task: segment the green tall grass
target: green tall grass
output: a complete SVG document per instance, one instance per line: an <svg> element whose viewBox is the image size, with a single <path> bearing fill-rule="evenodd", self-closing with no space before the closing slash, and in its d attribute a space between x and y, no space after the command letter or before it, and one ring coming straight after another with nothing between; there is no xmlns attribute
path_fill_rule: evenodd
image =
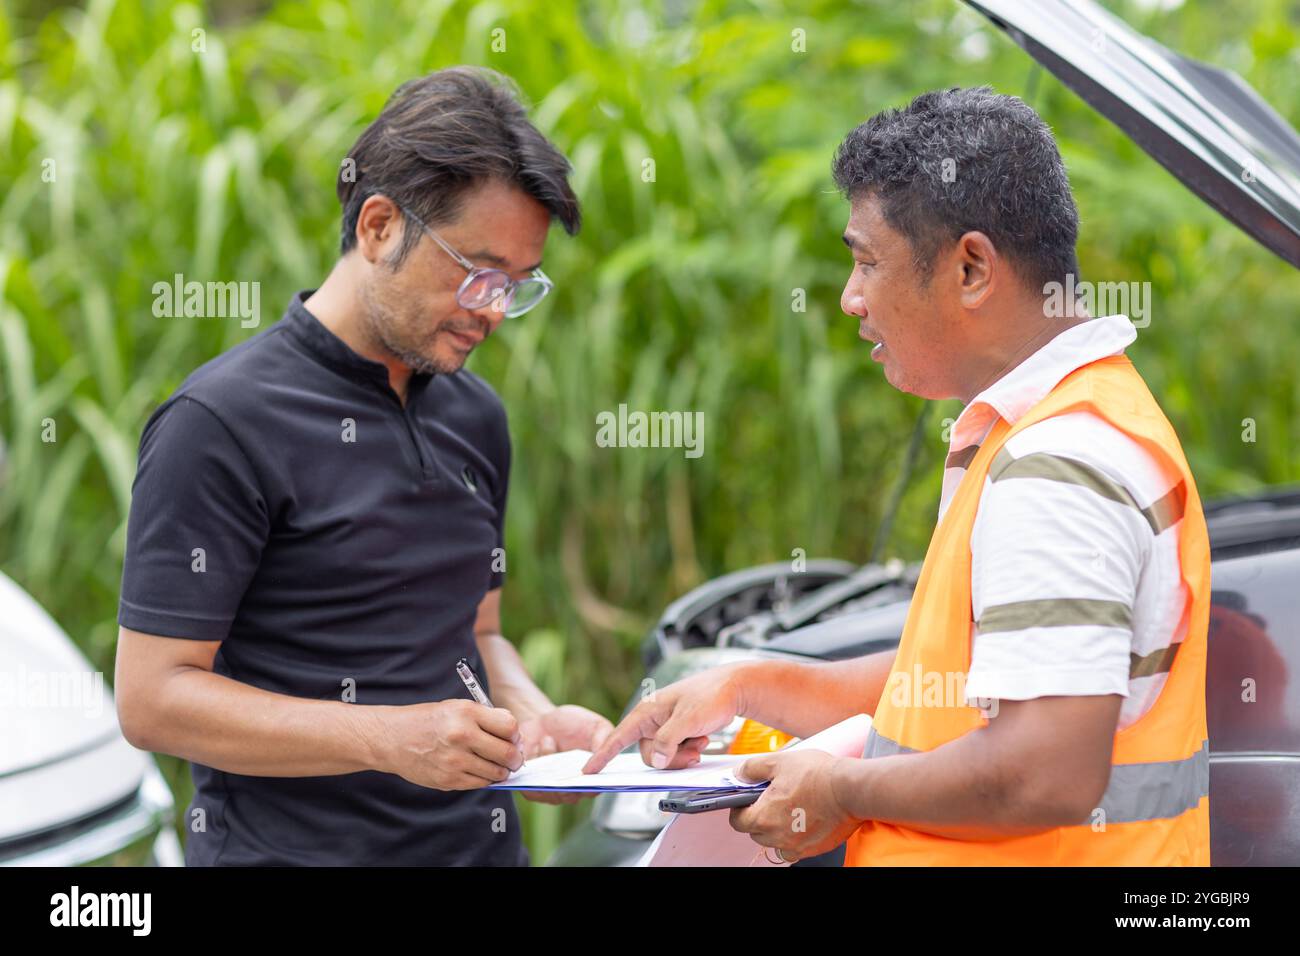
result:
<svg viewBox="0 0 1300 956"><path fill-rule="evenodd" d="M1058 132L1083 216L1082 265L1087 277L1154 283L1153 320L1131 351L1179 429L1206 496L1296 478L1296 275L1201 204L1137 148L956 0L856 3L396 2L197 5L159 0L52 7L2 0L0 22L0 429L9 454L0 493L0 565L53 612L98 666L111 673L124 527L139 432L149 412L196 366L252 333L233 320L155 319L150 287L173 276L262 283L263 328L297 289L315 285L332 265L339 226L333 174L351 142L401 80L457 62L486 64L514 76L533 105L536 121L571 157L587 223L579 239L553 235L546 262L558 289L541 309L502 328L471 365L497 387L509 408L516 453L509 516L505 624L550 695L616 714L639 677L636 643L670 598L722 571L804 552L867 559L921 403L889 389L837 305L849 262L839 238L847 213L827 174L834 144L870 113L933 87L981 83L1028 96ZM1195 56L1237 68L1291 121L1300 125L1294 28L1281 1L1195 4L1168 14L1117 5L1129 22ZM691 461L675 450L597 448L594 416L619 404L705 413L705 455ZM935 412L886 553L921 555L937 504L943 421L960 409L947 402ZM533 854L541 860L585 809L523 805ZM182 763L164 760L183 807L189 791ZM1257 442L1242 441L1242 419L1256 421ZM796 289L806 293L806 312L791 309ZM58 440L41 440L52 419ZM801 29L807 52L791 50Z"/></svg>

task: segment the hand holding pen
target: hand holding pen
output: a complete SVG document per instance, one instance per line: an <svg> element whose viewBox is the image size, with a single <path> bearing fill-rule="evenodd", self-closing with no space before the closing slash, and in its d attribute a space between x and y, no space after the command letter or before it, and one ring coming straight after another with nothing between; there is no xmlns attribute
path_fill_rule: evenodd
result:
<svg viewBox="0 0 1300 956"><path fill-rule="evenodd" d="M484 706L492 708L493 706L477 676L465 658L460 658L455 666L458 675L475 701ZM522 761L520 767L525 766Z"/></svg>

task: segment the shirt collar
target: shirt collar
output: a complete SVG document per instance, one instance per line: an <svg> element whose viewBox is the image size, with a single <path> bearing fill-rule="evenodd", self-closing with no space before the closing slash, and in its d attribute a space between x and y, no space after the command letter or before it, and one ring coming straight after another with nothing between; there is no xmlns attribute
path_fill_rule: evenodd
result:
<svg viewBox="0 0 1300 956"><path fill-rule="evenodd" d="M304 305L305 301L317 290L307 289L295 293L288 306L283 320L294 337L318 361L353 380L376 383L391 392L388 370L383 364L361 356L330 330ZM408 384L408 400L422 391L432 377L430 373L413 371Z"/></svg>
<svg viewBox="0 0 1300 956"><path fill-rule="evenodd" d="M1062 379L1075 370L1101 358L1122 353L1136 338L1136 329L1126 315L1116 314L1087 321L1064 330L973 398L960 414L953 428L950 448L956 450L981 440L995 417L1000 416L1012 425L1052 390Z"/></svg>

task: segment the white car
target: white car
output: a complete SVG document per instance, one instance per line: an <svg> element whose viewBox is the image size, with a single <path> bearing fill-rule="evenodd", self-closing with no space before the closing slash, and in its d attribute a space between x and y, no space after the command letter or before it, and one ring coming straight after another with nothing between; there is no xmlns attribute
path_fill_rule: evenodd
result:
<svg viewBox="0 0 1300 956"><path fill-rule="evenodd" d="M173 826L173 796L152 756L130 746L119 729L113 698L104 674L96 671L63 630L35 600L4 574L0 574L0 865L34 866L107 865L182 865L181 847Z"/></svg>

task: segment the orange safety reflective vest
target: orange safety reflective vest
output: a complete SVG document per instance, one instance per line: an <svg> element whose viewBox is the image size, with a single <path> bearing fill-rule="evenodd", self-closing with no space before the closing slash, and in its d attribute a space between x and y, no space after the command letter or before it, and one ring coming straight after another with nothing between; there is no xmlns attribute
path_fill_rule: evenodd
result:
<svg viewBox="0 0 1300 956"><path fill-rule="evenodd" d="M1166 683L1151 708L1134 723L1114 735L1110 778L1099 807L1086 821L1030 835L991 841L962 841L880 821L866 821L847 841L845 865L1022 865L1026 866L1209 865L1209 768L1205 692L1210 583L1210 555L1207 531L1196 486L1175 432L1130 360L1121 354L1091 362L1069 374L1012 426L999 417L977 452L933 534L913 598L891 674L874 716L863 758L930 750L989 724L980 708L966 704L964 692L951 697L900 689L906 679L947 682L954 674L963 688L970 664L973 633L970 538L986 474L1008 438L1047 417L1084 410L1097 414L1136 440L1154 456L1176 487L1171 494L1148 510L1148 519L1167 526L1182 517L1178 534L1181 575L1188 589L1186 637L1177 647Z"/></svg>

